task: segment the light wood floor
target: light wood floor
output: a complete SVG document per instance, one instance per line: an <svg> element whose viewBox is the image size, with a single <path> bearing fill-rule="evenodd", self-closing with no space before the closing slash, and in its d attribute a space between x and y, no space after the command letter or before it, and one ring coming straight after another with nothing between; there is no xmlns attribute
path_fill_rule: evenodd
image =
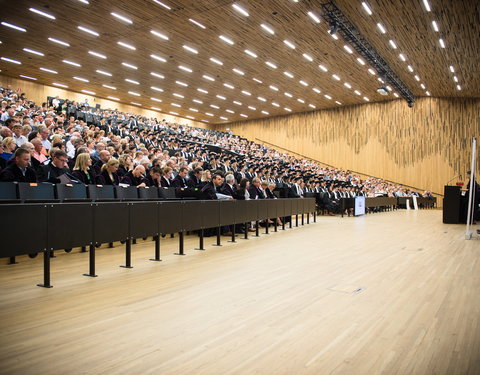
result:
<svg viewBox="0 0 480 375"><path fill-rule="evenodd" d="M163 262L148 262L153 253L153 242L140 240L133 248L133 269L118 268L124 261L123 247L98 249L97 279L80 276L88 270L88 254L58 252L58 257L52 260L52 290L35 287L41 279L41 257L32 260L22 257L18 266L0 265L0 374L196 374L356 374L480 374L480 240L464 241L464 226L441 224L441 211L401 211L354 218L320 217L317 223L232 244L224 237L222 247L212 247L215 238L206 239L207 251L193 251L198 239L187 237L185 257L176 256L177 239L162 241Z"/></svg>

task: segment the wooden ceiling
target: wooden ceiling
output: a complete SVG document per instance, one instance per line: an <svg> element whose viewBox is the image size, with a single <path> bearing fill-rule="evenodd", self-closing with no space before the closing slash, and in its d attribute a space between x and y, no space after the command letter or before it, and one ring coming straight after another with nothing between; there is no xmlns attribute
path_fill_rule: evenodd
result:
<svg viewBox="0 0 480 375"><path fill-rule="evenodd" d="M17 78L21 75L37 78L38 83L50 85L55 82L67 85L72 91L88 90L103 98L115 97L124 103L137 102L147 109L154 107L165 113L174 112L180 116L213 123L224 123L311 110L366 103L365 96L372 102L397 99L391 94L385 97L375 92L380 85L377 75L373 75L355 59L359 56L347 52L341 39L335 40L328 33L329 26L323 21L316 23L306 14L311 11L320 17L322 1L295 0L161 0L170 10L153 0L119 0L114 2L103 0L45 0L39 1L17 0L3 3L1 21L23 27L26 33L0 24L0 56L20 61L22 65L0 60L0 73ZM371 43L416 96L426 96L427 91L434 97L478 97L480 92L478 53L480 48L479 2L471 0L428 0L432 11L427 12L423 0L367 0L373 15L366 13L361 1L337 0L336 4ZM53 15L53 20L32 12L31 7ZM128 18L134 23L129 24L112 16L112 11ZM233 4L238 4L250 14L246 17L234 9ZM98 37L79 30L78 25L98 32ZM51 42L47 38L54 38L69 43L67 47ZM42 52L44 57L25 52L24 48ZM221 34L234 41L232 46L220 39ZM118 41L134 46L135 50L122 47ZM382 35L376 24L381 23L387 32ZM273 35L261 28L262 23L274 31ZM95 57L89 51L106 55L106 59ZM42 71L41 67L57 71L58 75ZM168 40L152 34L151 30L167 36ZM82 67L65 64L63 60L73 61ZM399 48L394 49L388 44L391 38ZM289 48L283 40L291 41L296 48ZM436 21L440 31L433 30L432 21ZM153 59L151 54L164 58L165 62ZM439 37L444 40L446 48L440 48ZM201 28L188 19L194 19L206 28ZM97 70L109 72L112 76L100 75ZM189 46L199 52L193 53L182 46ZM212 62L211 57L221 61L223 66ZM407 58L405 62L399 59L400 52ZM328 73L320 69L320 64L328 68ZM84 78L90 82L79 81L72 77ZM257 57L246 54L245 50L252 51ZM133 65L139 69L129 68L121 63ZM184 71L178 66L189 68L192 72ZM450 72L449 66L454 66L455 73ZM115 91L101 85L114 86ZM151 71L164 77L152 76ZM134 97L129 91L141 94ZM291 72L292 79L283 72ZM138 85L124 80L137 81ZM340 80L331 77L335 73ZM243 75L232 70L237 68ZM164 91L155 91L152 86ZM267 61L278 68L267 65Z"/></svg>

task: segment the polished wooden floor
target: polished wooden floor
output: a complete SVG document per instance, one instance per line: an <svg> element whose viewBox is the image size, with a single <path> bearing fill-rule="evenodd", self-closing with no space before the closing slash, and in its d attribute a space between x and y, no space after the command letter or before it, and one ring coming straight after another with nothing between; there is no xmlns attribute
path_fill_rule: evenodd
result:
<svg viewBox="0 0 480 375"><path fill-rule="evenodd" d="M193 251L198 239L187 237L185 257L176 256L177 239L162 241L162 262L151 262L153 242L140 240L133 248L133 269L118 268L124 260L123 246L98 249L97 278L82 277L88 266L88 254L59 252L52 262L52 290L34 286L41 280L42 262L40 256L33 260L22 257L17 265L0 264L0 343L0 374L222 374L480 374L480 240L464 241L464 226L441 224L441 211L431 210L417 212L401 210L355 218L320 217L316 223L231 244L225 236L222 247L212 247L213 238L206 239L206 251Z"/></svg>

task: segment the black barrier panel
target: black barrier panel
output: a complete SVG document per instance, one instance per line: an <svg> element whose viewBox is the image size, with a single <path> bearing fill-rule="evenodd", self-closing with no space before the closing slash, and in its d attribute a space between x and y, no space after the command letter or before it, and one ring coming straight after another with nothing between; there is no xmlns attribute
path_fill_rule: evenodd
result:
<svg viewBox="0 0 480 375"><path fill-rule="evenodd" d="M182 209L182 214L183 220L182 225L184 231L198 230L203 228L203 224L204 206L205 206L202 201L187 201L183 202L179 202Z"/></svg>
<svg viewBox="0 0 480 375"><path fill-rule="evenodd" d="M88 201L87 194L87 189L86 185L80 184L56 184L56 188L57 198L62 201Z"/></svg>
<svg viewBox="0 0 480 375"><path fill-rule="evenodd" d="M277 217L278 216L277 211L278 204L277 203L278 200L268 199L267 202L268 202L267 209L268 214L268 218L272 219Z"/></svg>
<svg viewBox="0 0 480 375"><path fill-rule="evenodd" d="M136 202L134 203L129 203L129 209L130 217L129 215L130 224L129 226L130 230L129 235L130 238L142 238L150 236L155 236L159 234L158 213L158 202Z"/></svg>
<svg viewBox="0 0 480 375"><path fill-rule="evenodd" d="M277 217L284 217L285 215L285 200L283 199L277 199L275 200L276 204L277 212Z"/></svg>
<svg viewBox="0 0 480 375"><path fill-rule="evenodd" d="M106 243L125 240L127 239L129 232L129 219L128 204L125 202L108 202L103 203L93 203L94 242L99 243Z"/></svg>
<svg viewBox="0 0 480 375"><path fill-rule="evenodd" d="M138 200L138 194L137 187L135 186L114 186L114 187L116 194L117 199L126 201L131 200Z"/></svg>
<svg viewBox="0 0 480 375"><path fill-rule="evenodd" d="M149 200L157 200L159 199L158 192L158 188L153 186L154 187L139 187L138 190L139 195L140 199Z"/></svg>
<svg viewBox="0 0 480 375"><path fill-rule="evenodd" d="M219 218L220 225L226 225L235 224L235 214L236 202L233 200L222 200L218 203L220 203Z"/></svg>
<svg viewBox="0 0 480 375"><path fill-rule="evenodd" d="M93 231L94 227L93 220L93 208L91 204L73 203L64 203L60 204L48 204L48 223L49 225L47 245L50 250L65 249L70 249L75 247L86 246L90 245L93 241Z"/></svg>
<svg viewBox="0 0 480 375"><path fill-rule="evenodd" d="M88 185L87 190L89 198L93 200L94 201L105 201L116 200L115 195L114 186L112 185Z"/></svg>
<svg viewBox="0 0 480 375"><path fill-rule="evenodd" d="M244 223L250 221L252 220L247 217L247 211L248 209L247 204L244 203L248 201L239 200L241 201L236 201L237 203L235 210L235 217L236 223Z"/></svg>
<svg viewBox="0 0 480 375"><path fill-rule="evenodd" d="M305 202L304 206L306 210L305 213L311 213L315 212L316 208L316 202L315 198L310 198L312 199L305 199L306 202Z"/></svg>
<svg viewBox="0 0 480 375"><path fill-rule="evenodd" d="M293 215L292 214L292 199L284 199L284 215L285 217Z"/></svg>
<svg viewBox="0 0 480 375"><path fill-rule="evenodd" d="M247 222L251 221L255 221L259 220L258 209L258 200L247 200L245 201L241 201L245 204L246 208L246 220Z"/></svg>
<svg viewBox="0 0 480 375"><path fill-rule="evenodd" d="M297 200L297 212L298 214L302 214L306 212L305 205L306 207L306 200L305 198L301 198Z"/></svg>
<svg viewBox="0 0 480 375"><path fill-rule="evenodd" d="M291 201L291 214L293 215L297 215L299 213L298 210L298 202L302 199L300 198L292 198Z"/></svg>
<svg viewBox="0 0 480 375"><path fill-rule="evenodd" d="M30 204L16 205L6 204L1 206L3 215L2 225L0 225L0 237L1 241L0 252L0 257L9 257L42 251L47 248L47 225L48 221L46 204Z"/></svg>
<svg viewBox="0 0 480 375"><path fill-rule="evenodd" d="M257 200L258 219L261 220L265 219L269 217L268 210L268 206L269 200L263 199L261 200Z"/></svg>
<svg viewBox="0 0 480 375"><path fill-rule="evenodd" d="M220 218L219 212L220 206L220 201L216 200L208 200L203 202L203 228L212 228L220 226L219 218Z"/></svg>
<svg viewBox="0 0 480 375"><path fill-rule="evenodd" d="M0 182L0 203L12 203L19 202L17 189L18 187L18 183L12 182Z"/></svg>
<svg viewBox="0 0 480 375"><path fill-rule="evenodd" d="M18 185L19 197L22 201L27 202L42 202L55 201L55 194L54 187L55 189L55 184L48 183L19 183Z"/></svg>
<svg viewBox="0 0 480 375"><path fill-rule="evenodd" d="M168 202L162 201L164 202L159 202L159 233L166 234L173 233L181 231L183 227L182 216L181 202L177 201Z"/></svg>

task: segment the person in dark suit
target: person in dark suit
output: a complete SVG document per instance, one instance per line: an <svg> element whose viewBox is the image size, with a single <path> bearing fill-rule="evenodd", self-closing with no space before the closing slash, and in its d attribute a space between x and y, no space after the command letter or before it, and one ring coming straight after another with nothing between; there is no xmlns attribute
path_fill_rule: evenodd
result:
<svg viewBox="0 0 480 375"><path fill-rule="evenodd" d="M128 172L123 178L121 182L128 185L133 186L142 187L146 186L144 182L143 181L145 174L145 168L141 165L136 166L133 170Z"/></svg>
<svg viewBox="0 0 480 375"><path fill-rule="evenodd" d="M64 174L69 172L69 169L66 167L68 162L68 156L66 152L61 150L57 150L53 153L51 162L47 165L42 165L38 171L37 178L39 182L43 182L60 183L59 177Z"/></svg>
<svg viewBox="0 0 480 375"><path fill-rule="evenodd" d="M160 184L162 169L158 166L153 166L153 167L149 169L147 176L144 178L143 182L149 187L161 187L161 182Z"/></svg>
<svg viewBox="0 0 480 375"><path fill-rule="evenodd" d="M107 163L111 156L110 152L107 150L103 150L98 153L98 160L94 163L93 168L95 175L99 175L101 172L102 166L106 163Z"/></svg>
<svg viewBox="0 0 480 375"><path fill-rule="evenodd" d="M188 188L187 180L188 168L184 167L181 167L177 175L172 181L171 186L177 188Z"/></svg>
<svg viewBox="0 0 480 375"><path fill-rule="evenodd" d="M162 172L161 183L161 187L170 187L172 182L171 178L172 174L172 168L170 167L165 167Z"/></svg>
<svg viewBox="0 0 480 375"><path fill-rule="evenodd" d="M200 167L196 167L194 170L189 173L189 178L187 181L188 186L192 189L198 188L201 184L201 178L203 170L204 169Z"/></svg>
<svg viewBox="0 0 480 375"><path fill-rule="evenodd" d="M89 153L84 153L77 155L76 161L73 169L72 176L77 180L81 182L86 185L89 184L95 184L95 177L94 173L91 168L92 164L92 161Z"/></svg>
<svg viewBox="0 0 480 375"><path fill-rule="evenodd" d="M205 200L216 200L218 199L217 194L219 190L223 183L224 179L221 174L216 173L212 176L212 180L209 182L203 187L201 191L202 195Z"/></svg>
<svg viewBox="0 0 480 375"><path fill-rule="evenodd" d="M104 185L119 185L120 181L120 177L117 172L118 168L119 168L119 164L118 160L114 158L110 158L102 167L100 174L96 176L96 180L97 184Z"/></svg>
<svg viewBox="0 0 480 375"><path fill-rule="evenodd" d="M225 180L225 184L221 187L220 192L223 194L231 196L233 199L237 199L237 187L235 181L235 176L230 173L226 175Z"/></svg>
<svg viewBox="0 0 480 375"><path fill-rule="evenodd" d="M250 195L250 199L265 199L265 196L263 192L260 187L260 178L256 177L252 179L252 183L249 188L248 191Z"/></svg>
<svg viewBox="0 0 480 375"><path fill-rule="evenodd" d="M30 160L31 156L29 151L22 148L20 148L15 151L14 155L13 160L8 166L0 171L0 181L5 182L37 182L37 177L34 169L30 167Z"/></svg>
<svg viewBox="0 0 480 375"><path fill-rule="evenodd" d="M250 199L248 189L250 185L250 181L246 178L242 178L239 184L239 186L237 192L237 198L235 199L242 200L246 200Z"/></svg>

